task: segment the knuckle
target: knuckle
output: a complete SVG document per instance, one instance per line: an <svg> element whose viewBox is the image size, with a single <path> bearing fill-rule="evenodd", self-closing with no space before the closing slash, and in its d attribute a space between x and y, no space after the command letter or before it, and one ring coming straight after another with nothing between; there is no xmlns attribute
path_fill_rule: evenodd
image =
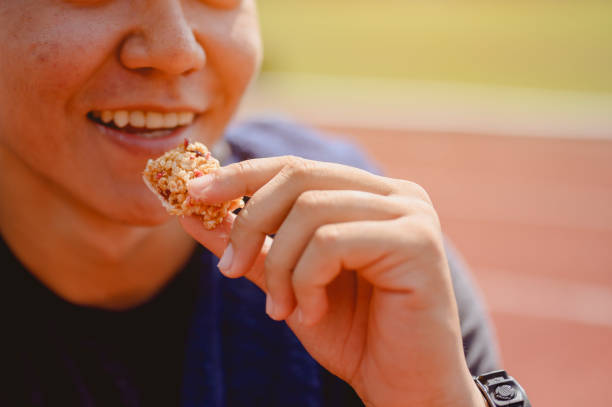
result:
<svg viewBox="0 0 612 407"><path fill-rule="evenodd" d="M285 164L285 166L293 167L293 166L297 167L301 165L302 161L304 161L304 159L300 157L293 155L287 155L282 157L282 160Z"/></svg>
<svg viewBox="0 0 612 407"><path fill-rule="evenodd" d="M255 191L255 187L250 184L251 175L256 171L256 169L252 160L246 160L231 165L227 167L224 173L228 175L235 180L243 180L247 195L252 195Z"/></svg>
<svg viewBox="0 0 612 407"><path fill-rule="evenodd" d="M287 173L293 177L298 176L302 176L309 173L312 169L314 165L312 161L299 157L291 155L282 157L285 164L283 170Z"/></svg>
<svg viewBox="0 0 612 407"><path fill-rule="evenodd" d="M244 160L246 161L241 161L231 165L232 170L234 171L236 176L244 175L248 173L253 171L253 163L249 160Z"/></svg>
<svg viewBox="0 0 612 407"><path fill-rule="evenodd" d="M406 180L398 179L396 182L396 186L399 193L414 195L428 203L431 204L432 202L429 195L425 189L425 188L418 184L414 182Z"/></svg>
<svg viewBox="0 0 612 407"><path fill-rule="evenodd" d="M430 203L419 198L415 199L409 199L411 211L412 213L419 214L426 216L432 219L437 219L437 213L434 208Z"/></svg>
<svg viewBox="0 0 612 407"><path fill-rule="evenodd" d="M415 183L414 186L415 187L415 191L423 200L431 205L433 204L431 198L425 188L420 185Z"/></svg>
<svg viewBox="0 0 612 407"><path fill-rule="evenodd" d="M417 253L425 253L438 252L443 246L441 232L437 224L427 217L421 216L410 216L403 219L405 233L404 236L408 238L407 244L409 244L413 251Z"/></svg>
<svg viewBox="0 0 612 407"><path fill-rule="evenodd" d="M432 204L420 198L403 194L401 195L392 195L387 197L390 203L390 204L397 205L397 211L399 215L408 216L408 215L415 216L420 216L428 218L435 224L439 226L439 219L436 211Z"/></svg>
<svg viewBox="0 0 612 407"><path fill-rule="evenodd" d="M334 246L339 242L340 238L340 232L336 225L329 224L320 227L317 229L312 239L316 249L321 252L325 251Z"/></svg>
<svg viewBox="0 0 612 407"><path fill-rule="evenodd" d="M249 215L249 205L247 204L240 212L238 216L234 220L232 228L232 234L234 234L234 231L249 230L253 229L253 225L251 219Z"/></svg>
<svg viewBox="0 0 612 407"><path fill-rule="evenodd" d="M311 212L316 209L320 207L322 203L326 200L327 195L326 191L309 190L300 194L295 203L294 206L298 211L303 212Z"/></svg>

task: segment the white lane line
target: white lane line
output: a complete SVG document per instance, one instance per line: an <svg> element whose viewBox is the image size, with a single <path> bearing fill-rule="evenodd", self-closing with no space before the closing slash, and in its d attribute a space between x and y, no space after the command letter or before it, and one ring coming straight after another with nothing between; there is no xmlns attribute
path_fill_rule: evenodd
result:
<svg viewBox="0 0 612 407"><path fill-rule="evenodd" d="M477 280L484 294L490 311L521 316L528 316L609 327L612 327L612 287L587 283L561 280L538 276L533 276L521 273L479 271L477 275Z"/></svg>
<svg viewBox="0 0 612 407"><path fill-rule="evenodd" d="M612 139L612 94L563 91L503 86L423 81L405 81L392 79L357 77L339 77L306 74L264 73L246 96L239 116L243 118L266 112L278 112L288 114L317 125L414 131L451 132L493 135L568 138Z"/></svg>

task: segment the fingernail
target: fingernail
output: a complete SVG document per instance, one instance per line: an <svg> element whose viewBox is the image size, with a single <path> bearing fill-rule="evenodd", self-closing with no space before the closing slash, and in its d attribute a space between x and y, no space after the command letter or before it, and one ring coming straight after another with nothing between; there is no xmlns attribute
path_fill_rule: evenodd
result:
<svg viewBox="0 0 612 407"><path fill-rule="evenodd" d="M267 293L266 300L266 312L270 317L274 319L276 310L276 307L270 295L268 294Z"/></svg>
<svg viewBox="0 0 612 407"><path fill-rule="evenodd" d="M188 190L191 196L195 198L200 198L204 196L206 191L212 182L214 178L214 174L207 174L200 177L192 179L188 184Z"/></svg>
<svg viewBox="0 0 612 407"><path fill-rule="evenodd" d="M230 270L233 262L234 252L232 243L229 243L219 261L217 266L222 273L226 275L230 274Z"/></svg>

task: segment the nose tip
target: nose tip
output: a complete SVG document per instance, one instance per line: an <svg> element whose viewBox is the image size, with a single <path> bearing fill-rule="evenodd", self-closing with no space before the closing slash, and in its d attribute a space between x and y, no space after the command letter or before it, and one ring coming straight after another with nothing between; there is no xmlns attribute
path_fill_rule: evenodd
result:
<svg viewBox="0 0 612 407"><path fill-rule="evenodd" d="M174 15L164 19L148 22L143 25L141 29L130 34L124 41L121 48L119 57L122 65L129 69L134 69L150 68L173 75L186 74L202 69L206 62L206 52L196 37L193 30L181 14L173 13Z"/></svg>
<svg viewBox="0 0 612 407"><path fill-rule="evenodd" d="M151 55L155 61L152 63L153 67L171 74L185 74L202 69L206 61L206 56L203 48L196 40L192 32L190 32L172 37L167 37L158 41L154 44L155 49L149 48ZM166 41L165 45L162 41Z"/></svg>

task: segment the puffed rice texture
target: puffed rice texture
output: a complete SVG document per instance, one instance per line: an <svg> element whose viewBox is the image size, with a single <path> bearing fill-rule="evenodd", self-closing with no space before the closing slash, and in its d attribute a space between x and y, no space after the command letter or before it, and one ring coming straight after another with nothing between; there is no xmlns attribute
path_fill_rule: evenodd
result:
<svg viewBox="0 0 612 407"><path fill-rule="evenodd" d="M189 196L187 189L188 181L214 171L220 167L219 161L212 157L206 146L198 142L189 143L186 139L185 142L156 159L149 159L143 173L143 180L152 192L156 194L168 212L174 215L200 215L204 225L210 231L222 222L228 212L244 207L244 201L240 198L217 205L210 205L201 203Z"/></svg>

